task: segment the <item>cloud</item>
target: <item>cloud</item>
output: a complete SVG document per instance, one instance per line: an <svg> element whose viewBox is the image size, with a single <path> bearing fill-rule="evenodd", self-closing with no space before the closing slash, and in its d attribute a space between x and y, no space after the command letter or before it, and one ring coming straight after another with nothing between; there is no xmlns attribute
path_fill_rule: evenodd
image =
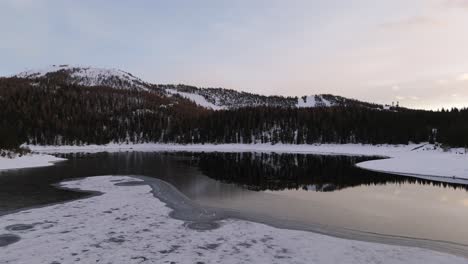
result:
<svg viewBox="0 0 468 264"><path fill-rule="evenodd" d="M393 85L395 86L392 86L392 90L394 91L398 91L401 90L401 87L397 85Z"/></svg>
<svg viewBox="0 0 468 264"><path fill-rule="evenodd" d="M455 8L461 8L468 9L468 0L445 0L444 4L446 5L444 6Z"/></svg>
<svg viewBox="0 0 468 264"><path fill-rule="evenodd" d="M465 74L460 74L457 79L457 80L462 81L468 81L468 73L463 73Z"/></svg>
<svg viewBox="0 0 468 264"><path fill-rule="evenodd" d="M28 0L5 0L5 2L4 3L12 7L17 8L31 8L37 4L37 2L41 2L40 1Z"/></svg>
<svg viewBox="0 0 468 264"><path fill-rule="evenodd" d="M439 79L438 81L437 79L437 84L442 85L446 85L450 82L446 79Z"/></svg>
<svg viewBox="0 0 468 264"><path fill-rule="evenodd" d="M389 103L399 95L407 107L434 108L466 103L468 76L458 79L460 73L468 73L468 35L463 33L468 22L467 10L448 7L445 3L458 7L467 6L468 1L422 0L351 1L344 7L335 5L337 1L301 1L305 4L289 5L283 1L275 0L275 7L270 7L270 1L230 1L214 5L206 0L203 4L186 1L137 1L106 1L0 0L0 24L5 26L0 44L0 75L8 75L27 69L57 63L79 64L122 68L154 83L183 83L208 87L224 87L257 93L293 96L315 93L330 93L357 98L361 100ZM456 92L460 97L451 97Z"/></svg>
<svg viewBox="0 0 468 264"><path fill-rule="evenodd" d="M468 207L468 199L464 199L460 201L463 206Z"/></svg>
<svg viewBox="0 0 468 264"><path fill-rule="evenodd" d="M444 22L438 18L426 16L413 16L415 17L411 17L399 20L392 21L381 24L381 28L382 27L386 29L402 29L418 27L438 27L444 25Z"/></svg>
<svg viewBox="0 0 468 264"><path fill-rule="evenodd" d="M440 197L440 201L443 202L449 201L448 200L447 196L444 195Z"/></svg>

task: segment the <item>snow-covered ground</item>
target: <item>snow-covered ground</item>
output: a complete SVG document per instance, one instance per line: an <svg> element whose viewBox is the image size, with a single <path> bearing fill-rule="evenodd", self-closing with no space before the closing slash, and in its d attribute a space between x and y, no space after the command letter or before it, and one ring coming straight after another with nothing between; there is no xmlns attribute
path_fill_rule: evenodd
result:
<svg viewBox="0 0 468 264"><path fill-rule="evenodd" d="M368 161L357 164L358 167L371 170L417 177L419 176L444 177L459 179L468 179L468 154L463 155L445 154L434 152L436 153L423 153L416 155L409 153L402 153L402 155L389 159Z"/></svg>
<svg viewBox="0 0 468 264"><path fill-rule="evenodd" d="M27 145L23 146L29 148L34 151L48 153L101 152L137 151L182 151L205 152L264 152L287 153L307 153L331 155L355 155L378 156L386 156L397 155L404 152L409 152L420 145L413 144L407 145L374 145L352 144L319 144L315 145L271 144L188 144L184 145L180 144L163 144L155 143L133 144L123 144L111 143L113 144L99 145L67 146L49 146Z"/></svg>
<svg viewBox="0 0 468 264"><path fill-rule="evenodd" d="M364 162L357 164L357 166L366 169L391 173L407 175L417 177L428 177L426 176L439 177L442 182L446 178L468 179L468 153L463 149L452 149L445 151L430 144L388 145L337 144L306 145L270 144L221 144L217 145L209 144L200 145L152 144L107 144L109 145L68 146L27 146L35 151L47 153L90 152L97 152L106 151L110 152L127 151L182 151L205 152L265 152L288 153L305 153L331 155L354 155L377 156L388 157L388 159L377 160Z"/></svg>
<svg viewBox="0 0 468 264"><path fill-rule="evenodd" d="M0 157L0 170L16 169L25 168L38 167L49 166L53 165L53 163L65 160L66 159L59 158L51 155L39 154L28 154L20 157L10 158Z"/></svg>
<svg viewBox="0 0 468 264"><path fill-rule="evenodd" d="M151 194L151 189L148 185L122 186L123 182L138 181L138 179L125 176L99 176L61 183L62 187L102 192L103 194L89 198L20 212L0 217L0 230L4 233L3 237L16 237L19 241L0 248L1 263L63 263L257 263L429 263L467 263L467 259L460 257L423 249L388 245L335 238L309 232L279 229L262 224L240 220L223 220L218 222L220 228L203 231L191 229L189 223L171 218L169 214L172 210Z"/></svg>

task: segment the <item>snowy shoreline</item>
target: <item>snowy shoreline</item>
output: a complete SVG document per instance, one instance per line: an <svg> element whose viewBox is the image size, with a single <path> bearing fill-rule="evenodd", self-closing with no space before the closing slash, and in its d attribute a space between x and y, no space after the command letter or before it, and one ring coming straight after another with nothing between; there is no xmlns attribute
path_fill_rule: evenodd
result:
<svg viewBox="0 0 468 264"><path fill-rule="evenodd" d="M5 170L41 167L50 166L54 165L54 163L66 160L66 159L56 157L52 155L40 154L27 154L20 157L8 158L4 157L0 157L0 171Z"/></svg>
<svg viewBox="0 0 468 264"><path fill-rule="evenodd" d="M51 155L58 154L84 152L88 153L107 152L122 152L131 151L154 152L251 152L278 153L293 153L304 154L373 156L385 158L376 160L366 161L355 165L360 168L374 171L433 180L455 182L468 185L468 154L465 153L465 149L450 149L445 151L430 144L386 145L338 144L302 145L278 144L274 145L268 144L194 144L190 145L170 144L109 144L105 145L65 146L38 146L32 145L26 146L35 153L15 158L0 158L0 171L3 170L50 166L54 163L65 160Z"/></svg>
<svg viewBox="0 0 468 264"><path fill-rule="evenodd" d="M3 263L30 263L33 258L35 263L71 263L75 262L92 263L103 260L114 263L140 263L144 261L151 263L171 262L184 263L202 262L207 263L397 263L467 263L465 258L420 248L390 245L337 238L305 231L281 229L259 223L232 219L214 220L216 224L203 231L205 220L179 220L171 217L172 209L154 195L154 190L141 179L125 176L99 176L62 182L60 187L98 192L103 194L84 199L18 212L0 217L0 227L7 245L0 248ZM192 209L183 200L180 206L185 206L187 211Z"/></svg>
<svg viewBox="0 0 468 264"><path fill-rule="evenodd" d="M445 151L430 144L388 145L339 144L303 145L279 144L272 145L268 144L194 144L190 145L166 144L118 144L75 146L27 146L34 151L41 153L63 153L86 152L90 153L101 152L142 151L148 152L157 151L163 152L167 151L210 152L254 152L277 153L288 153L334 155L353 155L386 157L383 159L363 162L356 164L357 167L370 170L407 176L423 178L431 177L441 181L451 181L455 179L461 181L468 180L468 155L463 148L455 148Z"/></svg>

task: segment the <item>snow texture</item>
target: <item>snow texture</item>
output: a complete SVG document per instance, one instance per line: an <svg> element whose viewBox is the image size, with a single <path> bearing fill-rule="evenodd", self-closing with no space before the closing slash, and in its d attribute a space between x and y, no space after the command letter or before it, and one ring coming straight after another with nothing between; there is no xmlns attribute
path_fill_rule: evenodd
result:
<svg viewBox="0 0 468 264"><path fill-rule="evenodd" d="M257 223L239 220L222 220L218 229L203 231L190 229L188 223L169 217L170 209L152 195L150 186L145 185L125 186L121 183L140 180L124 176L98 176L61 183L62 187L102 192L104 194L86 199L24 211L0 217L0 230L21 237L18 242L0 248L1 263L27 264L25 263L123 263L127 264L136 263L320 263L324 264L333 263L423 263L427 264L440 263L467 263L466 259L460 257L423 249L388 245L335 238L309 232L280 229Z"/></svg>
<svg viewBox="0 0 468 264"><path fill-rule="evenodd" d="M415 155L405 153L400 156L388 159L368 161L357 164L358 167L370 170L385 172L390 172L396 174L411 176L415 176L446 177L458 179L468 179L468 155L441 155L441 153L427 153Z"/></svg>
<svg viewBox="0 0 468 264"><path fill-rule="evenodd" d="M298 102L296 106L296 107L300 108L315 107L329 107L334 105L329 101L325 99L322 95L313 95L309 96L303 96L305 97L298 98Z"/></svg>
<svg viewBox="0 0 468 264"><path fill-rule="evenodd" d="M219 106L212 103L206 100L206 98L201 95L194 93L190 93L182 92L172 89L166 89L167 92L171 94L177 94L193 102L199 106L210 109L214 110L218 110L227 109L223 106Z"/></svg>
<svg viewBox="0 0 468 264"><path fill-rule="evenodd" d="M15 75L15 77L26 78L40 78L46 76L46 74L62 71L69 73L72 79L76 80L75 84L86 86L90 86L109 85L119 89L130 88L136 88L147 91L147 83L127 72L117 69L108 69L92 67L73 66L65 65L53 65L46 68L26 71Z"/></svg>
<svg viewBox="0 0 468 264"><path fill-rule="evenodd" d="M0 157L0 170L16 169L25 168L37 167L50 166L55 162L63 161L64 159L55 157L51 155L37 154L30 154L19 157L9 158Z"/></svg>

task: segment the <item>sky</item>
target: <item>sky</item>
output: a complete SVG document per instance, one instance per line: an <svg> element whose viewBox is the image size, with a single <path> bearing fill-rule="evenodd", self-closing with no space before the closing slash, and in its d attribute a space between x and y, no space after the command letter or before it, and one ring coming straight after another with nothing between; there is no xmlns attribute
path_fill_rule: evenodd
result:
<svg viewBox="0 0 468 264"><path fill-rule="evenodd" d="M7 76L26 70L57 64L80 65L122 69L153 83L180 83L205 87L221 87L268 95L298 96L327 93L379 103L399 102L401 106L428 109L468 107L468 0L241 0L131 0L0 0L0 76Z"/></svg>

